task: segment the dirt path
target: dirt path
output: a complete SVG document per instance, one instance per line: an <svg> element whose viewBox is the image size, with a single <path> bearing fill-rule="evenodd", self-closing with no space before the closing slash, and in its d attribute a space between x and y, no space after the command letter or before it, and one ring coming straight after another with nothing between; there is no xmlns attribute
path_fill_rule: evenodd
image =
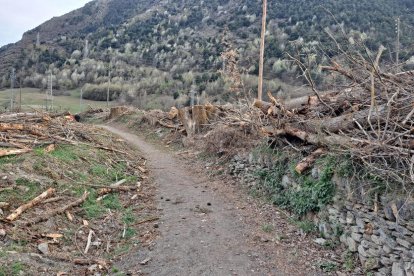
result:
<svg viewBox="0 0 414 276"><path fill-rule="evenodd" d="M150 168L158 189L158 205L162 215L159 225L161 236L153 247L146 252L140 251L124 259L119 265L139 275L283 275L310 275L309 272L300 271L296 268L289 269L277 259L277 255L283 255L283 251L275 255L264 246L262 242L254 241L251 231L251 227L244 222L245 211L237 208L218 192L208 186L210 179L192 172L190 168L170 154L160 150L137 136L112 127L104 127L108 130L118 135L138 148L148 160ZM145 265L141 264L144 260L149 261Z"/></svg>

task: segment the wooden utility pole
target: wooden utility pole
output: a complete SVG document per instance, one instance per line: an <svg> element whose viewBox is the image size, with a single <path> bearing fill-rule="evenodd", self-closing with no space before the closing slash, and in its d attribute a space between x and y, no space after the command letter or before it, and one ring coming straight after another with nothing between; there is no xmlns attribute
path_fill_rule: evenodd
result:
<svg viewBox="0 0 414 276"><path fill-rule="evenodd" d="M82 106L83 92L83 88L81 88L80 95L80 112L82 112Z"/></svg>
<svg viewBox="0 0 414 276"><path fill-rule="evenodd" d="M397 35L396 46L396 64L398 67L399 63L399 59L400 45L400 17L397 17L396 24L396 31Z"/></svg>
<svg viewBox="0 0 414 276"><path fill-rule="evenodd" d="M51 110L52 108L53 110L53 76L51 71L48 78L48 88L46 90L46 110L49 110L49 106ZM49 104L50 101L50 106Z"/></svg>
<svg viewBox="0 0 414 276"><path fill-rule="evenodd" d="M265 41L266 27L267 7L267 0L263 0L263 4L262 25L261 38L260 47L260 51L259 70L258 91L258 100L260 101L262 100L263 88L263 73L264 59Z"/></svg>
<svg viewBox="0 0 414 276"><path fill-rule="evenodd" d="M11 79L11 90L10 94L11 92L10 103L10 111L13 112L14 108L14 97L15 99L14 93L15 77L15 68L12 68Z"/></svg>
<svg viewBox="0 0 414 276"><path fill-rule="evenodd" d="M50 76L50 94L51 106L51 110L53 110L53 78L52 78L53 76L51 71Z"/></svg>
<svg viewBox="0 0 414 276"><path fill-rule="evenodd" d="M111 76L111 72L109 67L108 69L108 78L107 93L107 107L109 107L110 93L110 88Z"/></svg>
<svg viewBox="0 0 414 276"><path fill-rule="evenodd" d="M19 83L19 89L20 87L19 91L20 89L19 96L19 112L21 112L22 108L22 85L21 78L20 76Z"/></svg>

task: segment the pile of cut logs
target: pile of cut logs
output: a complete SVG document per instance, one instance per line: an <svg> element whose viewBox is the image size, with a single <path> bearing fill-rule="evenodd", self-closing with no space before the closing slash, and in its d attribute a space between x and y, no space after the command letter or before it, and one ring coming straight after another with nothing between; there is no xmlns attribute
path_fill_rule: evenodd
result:
<svg viewBox="0 0 414 276"><path fill-rule="evenodd" d="M316 150L295 168L297 172L301 173L309 167L315 159L327 150L345 152L357 158L386 180L393 180L404 184L409 183L414 184L414 119L414 71L395 73L384 72L378 67L378 62L370 63L361 58L350 65L347 69L335 62L332 66L321 67L323 70L342 75L350 81L349 87L335 91L320 93L314 88L315 95L283 102L268 93L269 102L255 100L254 106L260 109L272 122L262 126L263 133L272 137L278 137L300 139L303 143L315 145Z"/></svg>
<svg viewBox="0 0 414 276"><path fill-rule="evenodd" d="M414 183L414 71L395 73L383 72L378 65L378 59L371 63L362 58L345 67L335 63L331 66L322 67L323 70L340 75L349 80L349 85L335 91L320 92L313 86L314 95L288 100L279 99L268 93L268 101L255 100L253 109L248 107L202 105L178 109L173 107L169 113L151 111L147 116L152 123L176 130L191 136L203 129L207 131L213 129L218 124L229 126L238 126L250 129L250 131L261 130L261 134L283 141L301 141L305 145L314 145L313 150L296 168L297 173L302 173L311 167L316 159L328 151L349 155L357 159L385 180L392 180L401 183Z"/></svg>
<svg viewBox="0 0 414 276"><path fill-rule="evenodd" d="M112 150L100 144L95 137L90 136L90 127L77 123L74 116L66 112L53 114L36 112L34 113L24 113L4 114L0 115L0 157L12 155L17 155L30 152L37 147L44 147L46 151L53 151L56 144L74 144L87 143L103 149Z"/></svg>

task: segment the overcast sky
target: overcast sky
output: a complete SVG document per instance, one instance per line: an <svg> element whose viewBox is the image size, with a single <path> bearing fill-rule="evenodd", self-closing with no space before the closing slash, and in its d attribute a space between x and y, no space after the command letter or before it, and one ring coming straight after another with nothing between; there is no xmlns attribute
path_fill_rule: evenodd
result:
<svg viewBox="0 0 414 276"><path fill-rule="evenodd" d="M23 33L36 27L54 16L59 16L81 7L92 0L0 0L0 47L9 43L14 43L21 39Z"/></svg>

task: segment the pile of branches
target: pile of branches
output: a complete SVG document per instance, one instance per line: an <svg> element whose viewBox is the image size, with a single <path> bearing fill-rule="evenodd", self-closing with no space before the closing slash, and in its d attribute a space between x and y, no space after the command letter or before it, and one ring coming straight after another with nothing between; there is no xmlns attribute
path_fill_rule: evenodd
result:
<svg viewBox="0 0 414 276"><path fill-rule="evenodd" d="M141 122L154 126L159 126L169 129L176 135L173 135L186 145L196 146L198 149L222 156L228 157L255 141L260 134L260 127L263 123L260 121L263 119L268 120L260 115L260 111L246 103L240 103L237 105L213 105L209 104L180 108L172 107L169 113L158 110L152 110L144 112L144 116ZM186 139L181 140L182 136Z"/></svg>
<svg viewBox="0 0 414 276"><path fill-rule="evenodd" d="M300 98L284 102L267 93L271 102L255 101L254 105L262 110L273 121L261 129L265 134L274 137L295 138L305 143L315 145L316 150L306 158L296 167L296 171L300 173L307 169L320 155L329 150L348 154L359 160L375 174L387 183L391 182L405 185L414 183L414 119L414 71L409 71L396 73L394 69L387 72L380 68L379 63L384 48L381 47L375 59L365 57L361 55L355 56L345 55L345 66L333 61L331 66L322 66L321 70L339 75L348 81L348 85L334 92L321 93L317 90L311 77L310 71L299 60L295 60L302 69L304 75L314 92L313 96Z"/></svg>
<svg viewBox="0 0 414 276"><path fill-rule="evenodd" d="M86 144L91 145L106 150L115 151L117 150L105 146L95 135L90 135L91 131L90 127L76 122L75 117L69 113L58 113L54 114L48 113L35 112L33 113L24 113L4 114L0 115L0 157L23 154L33 151L36 147L46 147L46 151L52 151L57 144L73 144L71 145Z"/></svg>
<svg viewBox="0 0 414 276"><path fill-rule="evenodd" d="M249 133L255 132L258 128L260 119L256 110L246 105L241 105L237 106L231 105L213 105L208 103L204 105L197 105L190 107L179 108L172 107L169 113L164 112L160 110L153 110L145 112L143 120L151 125L159 125L163 127L173 129L190 137L192 137L197 134L207 133L211 130L215 129L218 125L224 125L228 127L235 127L243 130L244 132Z"/></svg>

